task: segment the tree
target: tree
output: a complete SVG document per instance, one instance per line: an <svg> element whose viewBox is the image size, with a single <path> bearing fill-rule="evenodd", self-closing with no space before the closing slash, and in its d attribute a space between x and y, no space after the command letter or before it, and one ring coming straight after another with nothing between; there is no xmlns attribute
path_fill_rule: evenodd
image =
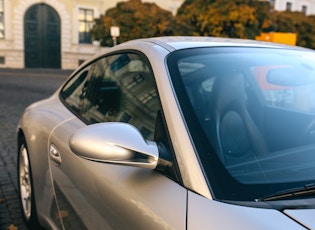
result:
<svg viewBox="0 0 315 230"><path fill-rule="evenodd" d="M110 9L96 21L95 25L91 31L91 35L95 40L100 40L102 46L111 46L113 43L110 33L110 26L119 26L121 33L118 41L122 42L133 39L149 37L173 35L210 36L253 39L262 32L292 32L298 34L297 45L315 49L315 16L307 16L299 12L280 12L274 11L268 1L246 0L186 0L179 9L175 17L169 12L160 8L156 5L151 3L142 3L141 0L129 0L131 1L118 3L115 8Z"/></svg>
<svg viewBox="0 0 315 230"><path fill-rule="evenodd" d="M253 4L253 0L236 0L232 1L228 0L186 0L178 11L177 18L178 21L185 21L187 24L189 29L186 35L215 36L241 38L252 38L256 35L253 32L257 33L259 24L255 16L255 8L251 6Z"/></svg>
<svg viewBox="0 0 315 230"><path fill-rule="evenodd" d="M300 12L276 12L276 11L271 14L270 20L271 19L269 26L265 28L265 31L270 32L282 32L297 33L297 45L310 48L315 49L315 16L307 16Z"/></svg>
<svg viewBox="0 0 315 230"><path fill-rule="evenodd" d="M260 34L262 32L267 32L268 29L272 23L272 18L271 18L274 11L273 10L273 6L267 1L252 1L251 8L252 6L255 10L255 16L258 23L257 31L255 31L256 35Z"/></svg>
<svg viewBox="0 0 315 230"><path fill-rule="evenodd" d="M118 38L118 42L122 42L138 38L142 38L160 36L175 35L176 26L175 19L171 12L159 8L156 4L150 3L142 3L141 0L129 0L131 1L118 3L115 8L110 9L106 11L105 15L102 15L96 22L90 33L95 40L101 40L101 46L112 46L112 39L110 35L110 26L119 26L120 30L120 37Z"/></svg>

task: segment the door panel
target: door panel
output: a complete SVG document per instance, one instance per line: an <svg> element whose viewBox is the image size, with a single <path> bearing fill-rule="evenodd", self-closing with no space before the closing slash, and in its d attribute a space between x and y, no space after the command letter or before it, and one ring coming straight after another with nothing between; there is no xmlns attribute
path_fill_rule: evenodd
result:
<svg viewBox="0 0 315 230"><path fill-rule="evenodd" d="M84 125L76 118L61 125L55 129L50 138L49 144L54 145L60 155L61 163L50 158L50 166L53 177L56 194L61 215L65 228L94 229L185 229L186 217L186 200L187 190L168 178L152 170L125 166L121 166L95 162L83 159L77 156L70 150L68 145L70 136L80 127Z"/></svg>
<svg viewBox="0 0 315 230"><path fill-rule="evenodd" d="M45 4L38 4L31 7L26 13L24 19L24 34L25 56L25 68L60 68L60 19L58 15L54 9Z"/></svg>

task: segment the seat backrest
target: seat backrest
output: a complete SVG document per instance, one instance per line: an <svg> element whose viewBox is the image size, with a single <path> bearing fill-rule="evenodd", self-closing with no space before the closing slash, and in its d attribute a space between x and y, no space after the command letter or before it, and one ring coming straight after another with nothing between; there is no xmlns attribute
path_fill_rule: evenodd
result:
<svg viewBox="0 0 315 230"><path fill-rule="evenodd" d="M221 76L217 76L215 83L214 83L212 95L214 106L214 112L213 116L215 124L215 133L218 149L221 155L221 159L224 163L229 164L255 158L255 156L263 154L268 152L268 148L266 144L263 136L259 129L253 120L247 109L247 97L245 87L245 82L243 73L233 73L225 74Z"/></svg>

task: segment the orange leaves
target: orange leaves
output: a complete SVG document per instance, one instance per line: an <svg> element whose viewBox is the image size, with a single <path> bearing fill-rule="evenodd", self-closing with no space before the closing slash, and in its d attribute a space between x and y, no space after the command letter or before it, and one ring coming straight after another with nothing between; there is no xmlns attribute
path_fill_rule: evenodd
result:
<svg viewBox="0 0 315 230"><path fill-rule="evenodd" d="M196 0L183 5L179 12L178 18L179 17L190 22L191 22L191 29L197 31L199 35L206 36L235 37L241 38L245 38L249 35L248 31L253 29L258 24L255 15L255 9L249 5L250 1L248 0L239 0L235 1L225 0L218 0L214 1L208 0L204 1L200 0Z"/></svg>

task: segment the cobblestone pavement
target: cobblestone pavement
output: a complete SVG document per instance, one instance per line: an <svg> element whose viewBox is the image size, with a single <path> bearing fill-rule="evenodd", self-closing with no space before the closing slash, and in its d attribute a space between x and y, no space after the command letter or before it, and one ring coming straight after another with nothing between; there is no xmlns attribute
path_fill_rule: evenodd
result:
<svg viewBox="0 0 315 230"><path fill-rule="evenodd" d="M13 70L15 69L0 69L0 230L20 230L27 229L23 222L18 197L17 166L17 154L15 132L18 121L24 109L33 102L47 97L56 90L69 74L70 71L55 70L33 69Z"/></svg>

